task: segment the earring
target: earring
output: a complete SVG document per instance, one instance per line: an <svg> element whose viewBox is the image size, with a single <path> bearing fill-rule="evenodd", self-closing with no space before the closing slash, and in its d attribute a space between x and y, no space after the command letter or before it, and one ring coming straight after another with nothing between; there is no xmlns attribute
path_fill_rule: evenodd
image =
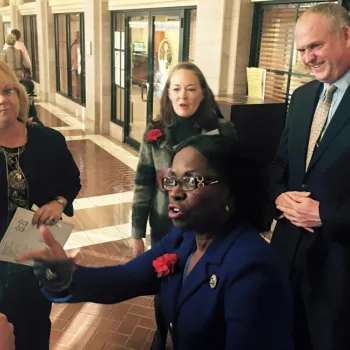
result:
<svg viewBox="0 0 350 350"><path fill-rule="evenodd" d="M230 211L230 209L228 205L225 206L225 211L228 212Z"/></svg>

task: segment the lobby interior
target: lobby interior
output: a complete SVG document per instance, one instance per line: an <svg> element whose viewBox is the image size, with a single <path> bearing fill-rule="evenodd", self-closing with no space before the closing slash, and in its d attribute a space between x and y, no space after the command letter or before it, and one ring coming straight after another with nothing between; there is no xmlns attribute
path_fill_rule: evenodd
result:
<svg viewBox="0 0 350 350"><path fill-rule="evenodd" d="M39 117L44 124L60 131L66 138L68 146L81 172L82 189L74 203L75 214L73 218L64 217L64 220L74 223L74 229L67 242L65 248L69 254L76 257L78 262L87 266L104 266L125 263L133 256L130 244L130 215L133 187L137 162L137 152L129 146L114 140L110 136L97 135L87 130L81 121L58 107L44 102L38 102L36 106ZM153 303L152 297L140 297L117 305L77 304L54 304L51 315L52 328L50 349L56 350L71 349L149 349L155 330Z"/></svg>
<svg viewBox="0 0 350 350"><path fill-rule="evenodd" d="M232 120L242 130L244 142L251 145L265 164L275 151L284 123L285 111L292 93L298 86L313 79L302 66L294 46L294 26L301 13L316 2L289 0L98 0L0 0L0 48L4 47L4 36L13 28L19 28L32 60L32 71L36 94L35 104L39 117L44 124L62 132L81 172L82 189L74 203L75 214L73 218L63 217L74 224L74 229L64 248L84 265L97 267L124 263L132 258L130 218L139 143L147 123L159 110L159 97L166 75L177 62L192 61L200 67L219 102L225 117ZM52 329L50 350L76 349L104 350L121 349L137 350L149 349L155 330L153 297L140 297L117 305L77 304L54 304L51 315ZM258 67L266 69L265 101L247 99L246 67Z"/></svg>

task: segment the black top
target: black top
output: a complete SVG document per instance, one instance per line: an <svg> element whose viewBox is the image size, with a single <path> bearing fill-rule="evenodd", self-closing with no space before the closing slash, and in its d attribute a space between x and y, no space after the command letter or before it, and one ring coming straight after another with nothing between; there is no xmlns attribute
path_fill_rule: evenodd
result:
<svg viewBox="0 0 350 350"><path fill-rule="evenodd" d="M34 203L39 207L53 200L58 196L64 196L67 200L67 205L63 213L69 216L73 216L73 210L72 203L81 189L80 180L80 173L68 148L63 135L57 131L47 127L29 126L27 128L27 133L28 137L25 149L19 157L19 167L26 181L27 189L27 199L26 207L30 209ZM8 224L9 208L8 176L7 169L8 165L4 153L0 151L0 238L5 233Z"/></svg>
<svg viewBox="0 0 350 350"><path fill-rule="evenodd" d="M176 121L176 123L172 129L172 135L174 142L175 145L177 145L183 141L188 139L189 138L200 134L202 132L201 131L200 127L196 124L197 120L197 115L195 114L189 117L183 117L177 116Z"/></svg>
<svg viewBox="0 0 350 350"><path fill-rule="evenodd" d="M11 148L7 147L0 146L0 151L4 154L6 161L7 165L8 191L8 226L16 211L17 207L28 209L28 192L27 183L19 164L19 160L20 156L25 150L25 144L24 146Z"/></svg>

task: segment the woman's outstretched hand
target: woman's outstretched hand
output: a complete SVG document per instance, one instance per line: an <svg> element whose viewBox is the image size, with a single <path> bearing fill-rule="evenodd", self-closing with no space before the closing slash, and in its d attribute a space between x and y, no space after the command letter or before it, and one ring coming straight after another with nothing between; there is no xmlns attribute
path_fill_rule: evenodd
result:
<svg viewBox="0 0 350 350"><path fill-rule="evenodd" d="M33 270L37 278L42 284L46 288L52 291L61 292L69 288L72 281L72 277L76 267L73 259L67 256L61 244L57 241L55 239L50 230L46 226L41 226L40 229L43 241L46 245L45 249L37 251L32 251L21 254L16 258L18 262L24 262L30 260L34 260Z"/></svg>
<svg viewBox="0 0 350 350"><path fill-rule="evenodd" d="M23 262L31 260L38 260L36 259L45 260L55 260L53 261L62 260L67 260L69 259L64 250L61 244L57 241L55 239L53 235L49 229L45 226L40 226L40 230L43 241L47 247L45 249L36 251L31 251L18 255L16 258L18 262Z"/></svg>

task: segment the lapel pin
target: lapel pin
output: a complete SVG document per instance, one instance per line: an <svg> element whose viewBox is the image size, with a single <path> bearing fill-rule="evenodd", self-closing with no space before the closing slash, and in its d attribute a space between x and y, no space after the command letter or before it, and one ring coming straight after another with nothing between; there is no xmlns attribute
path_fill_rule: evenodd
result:
<svg viewBox="0 0 350 350"><path fill-rule="evenodd" d="M213 274L210 279L209 284L212 289L214 289L216 287L218 280L216 275L214 274Z"/></svg>

